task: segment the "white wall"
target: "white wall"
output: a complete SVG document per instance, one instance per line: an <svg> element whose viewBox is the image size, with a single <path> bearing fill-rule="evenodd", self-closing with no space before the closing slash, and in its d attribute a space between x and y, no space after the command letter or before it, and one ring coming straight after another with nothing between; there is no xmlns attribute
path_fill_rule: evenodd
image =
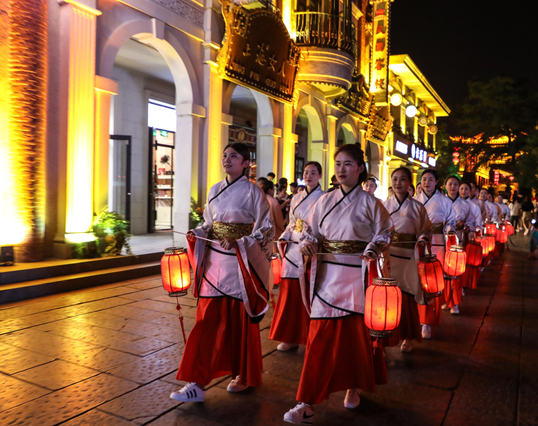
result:
<svg viewBox="0 0 538 426"><path fill-rule="evenodd" d="M118 82L118 94L114 100L111 118L115 121L111 127L116 135L128 135L132 136L131 159L131 233L136 234L145 234L147 230L148 188L148 166L149 140L147 122L147 104L149 92L161 94L163 99L171 98L173 104L175 97L175 89L173 84L151 78L135 72L115 66L113 72L113 79Z"/></svg>

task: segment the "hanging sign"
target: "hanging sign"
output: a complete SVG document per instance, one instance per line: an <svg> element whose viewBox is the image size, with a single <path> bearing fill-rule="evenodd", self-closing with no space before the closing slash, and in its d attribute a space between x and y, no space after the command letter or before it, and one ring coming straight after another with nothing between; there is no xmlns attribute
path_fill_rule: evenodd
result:
<svg viewBox="0 0 538 426"><path fill-rule="evenodd" d="M295 81L299 65L300 50L290 37L281 17L271 10L264 8L246 9L239 4L234 4L229 0L221 0L223 13L226 26L226 30L222 47L218 54L219 72L221 77L243 86L259 91L274 99L288 103L293 101Z"/></svg>
<svg viewBox="0 0 538 426"><path fill-rule="evenodd" d="M391 130L392 124L393 119L387 106L377 107L372 108L372 111L367 129L366 137L368 139L384 143L387 137Z"/></svg>
<svg viewBox="0 0 538 426"><path fill-rule="evenodd" d="M343 109L357 113L368 119L369 118L373 107L374 101L373 95L369 91L362 74L357 77L352 77L352 84L350 89L342 95L335 99L335 102L337 106Z"/></svg>
<svg viewBox="0 0 538 426"><path fill-rule="evenodd" d="M376 103L384 104L388 102L388 90L389 80L388 76L389 54L389 12L390 0L385 1L373 1L373 42L372 73L371 86L370 90L375 96Z"/></svg>

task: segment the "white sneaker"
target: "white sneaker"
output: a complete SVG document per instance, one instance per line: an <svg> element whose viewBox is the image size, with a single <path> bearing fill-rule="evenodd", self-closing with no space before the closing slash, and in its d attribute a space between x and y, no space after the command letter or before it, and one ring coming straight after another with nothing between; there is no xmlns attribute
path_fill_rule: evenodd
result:
<svg viewBox="0 0 538 426"><path fill-rule="evenodd" d="M442 311L443 310L447 310L450 309L448 305L445 303L441 306Z"/></svg>
<svg viewBox="0 0 538 426"><path fill-rule="evenodd" d="M299 346L298 344L294 344L282 342L277 346L277 350L282 351L288 351L291 349Z"/></svg>
<svg viewBox="0 0 538 426"><path fill-rule="evenodd" d="M450 309L450 313L454 315L459 315L459 309L458 305L455 305L454 307Z"/></svg>
<svg viewBox="0 0 538 426"><path fill-rule="evenodd" d="M240 376L238 376L230 382L227 387L227 391L233 393L239 392L243 391L249 387L250 386L245 385L240 382Z"/></svg>
<svg viewBox="0 0 538 426"><path fill-rule="evenodd" d="M300 401L296 406L288 411L284 416L283 420L286 422L296 424L312 424L313 422L314 412L310 406L310 405L306 404Z"/></svg>
<svg viewBox="0 0 538 426"><path fill-rule="evenodd" d="M524 236L527 236L529 231L528 228L526 231L525 229Z"/></svg>
<svg viewBox="0 0 538 426"><path fill-rule="evenodd" d="M181 388L179 391L170 393L170 398L177 401L188 402L203 402L205 398L205 390L198 387L196 383L190 383Z"/></svg>
<svg viewBox="0 0 538 426"><path fill-rule="evenodd" d="M411 340L404 340L400 348L401 352L408 353L412 352L413 350L413 341Z"/></svg>
<svg viewBox="0 0 538 426"><path fill-rule="evenodd" d="M422 335L423 339L427 339L425 340L431 339L431 326L429 325L424 325L426 324L422 325Z"/></svg>
<svg viewBox="0 0 538 426"><path fill-rule="evenodd" d="M360 405L360 399L361 389L356 388L354 389L348 389L344 400L344 407L349 409L353 409Z"/></svg>

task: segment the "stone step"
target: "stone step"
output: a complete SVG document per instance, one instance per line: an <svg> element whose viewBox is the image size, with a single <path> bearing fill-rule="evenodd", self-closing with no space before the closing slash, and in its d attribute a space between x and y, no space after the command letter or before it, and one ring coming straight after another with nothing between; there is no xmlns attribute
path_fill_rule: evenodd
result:
<svg viewBox="0 0 538 426"><path fill-rule="evenodd" d="M105 269L52 277L52 278L39 279L0 286L0 304L10 303L33 298L92 287L154 275L160 274L160 262L155 261L119 267L112 267Z"/></svg>
<svg viewBox="0 0 538 426"><path fill-rule="evenodd" d="M95 271L124 267L159 261L164 253L161 252L145 254L109 257L94 259L72 259L64 260L56 259L32 263L18 263L13 266L5 267L0 267L0 289L5 285L52 278L56 277L87 273Z"/></svg>

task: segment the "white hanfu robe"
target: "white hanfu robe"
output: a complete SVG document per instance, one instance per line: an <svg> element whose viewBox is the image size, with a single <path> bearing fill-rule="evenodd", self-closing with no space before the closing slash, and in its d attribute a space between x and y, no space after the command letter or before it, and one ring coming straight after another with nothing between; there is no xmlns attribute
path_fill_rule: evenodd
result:
<svg viewBox="0 0 538 426"><path fill-rule="evenodd" d="M282 234L279 239L286 241L293 241L297 243L279 243L279 249L282 259L282 267L281 276L283 279L288 278L299 279L299 271L298 266L302 256L299 249L299 244L302 233L295 229L298 220L306 221L316 203L325 192L321 190L319 185L311 192L304 190L292 199L290 206L290 214L289 223L285 230Z"/></svg>
<svg viewBox="0 0 538 426"><path fill-rule="evenodd" d="M416 242L412 245L422 241L429 242L431 229L432 226L426 208L419 202L407 196L401 205L396 195L387 199L384 204L392 219L396 233L411 234L417 235ZM426 304L420 284L417 266L418 259L416 257L415 249L405 244L399 244L393 241L390 247L390 276L396 279L399 287L403 292L408 293L414 296L417 303L422 304Z"/></svg>
<svg viewBox="0 0 538 426"><path fill-rule="evenodd" d="M485 203L477 197L476 196L473 198L469 198L470 201L478 206L480 209L482 220L483 222L486 218L487 212L485 205Z"/></svg>
<svg viewBox="0 0 538 426"><path fill-rule="evenodd" d="M273 223L270 218L270 207L265 195L260 188L250 182L247 177L243 176L228 184L227 179L212 186L208 195L208 202L204 212L204 224L193 230L198 237L211 238L211 231L215 222L239 224L253 224L252 233L237 240L239 250L224 250L219 244L197 239L193 248L189 243L188 249L195 272L195 297L211 298L227 296L243 301L247 314L251 317L258 317L268 310L267 300L273 286L273 276L271 268L271 261L274 233ZM252 298L254 293L266 303L256 303L256 310ZM248 273L246 274L241 268L237 253L241 254L241 260ZM262 285L253 287L251 280L255 280Z"/></svg>
<svg viewBox="0 0 538 426"><path fill-rule="evenodd" d="M497 222L498 218L498 215L497 206L493 203L488 200L485 200L484 202L486 210L486 216L488 220L495 222Z"/></svg>
<svg viewBox="0 0 538 426"><path fill-rule="evenodd" d="M505 220L509 220L510 216L510 210L508 206L504 203L500 203L496 202L494 203L499 207L501 211L501 215L504 215ZM499 221L501 220L502 216L499 216Z"/></svg>
<svg viewBox="0 0 538 426"><path fill-rule="evenodd" d="M324 240L359 241L367 243L364 253L369 253L378 257L389 245L394 227L387 211L381 202L357 185L348 194L341 189L323 195L316 204L313 211L304 226L300 248L309 242L320 243ZM324 319L345 317L352 314L363 314L365 302L365 284L366 262L356 255L335 253L320 255L312 259L310 282L305 282L303 270L304 266L300 261L300 280L305 306L312 319Z"/></svg>
<svg viewBox="0 0 538 426"><path fill-rule="evenodd" d="M431 238L432 246L432 252L437 255L438 260L442 263L444 263L445 248L445 239L444 234L453 231L455 232L456 216L451 200L445 195L437 191L429 198L424 191L413 198L423 204L427 211L433 227L444 222L443 234L437 234L432 234Z"/></svg>
<svg viewBox="0 0 538 426"><path fill-rule="evenodd" d="M471 211L471 223L470 228L471 235L472 237L475 232L477 227L481 228L482 226L482 213L480 209L479 204L475 202L469 198L465 199L465 201L470 205Z"/></svg>
<svg viewBox="0 0 538 426"><path fill-rule="evenodd" d="M453 201L450 197L448 197L452 202L456 218L456 232L458 239L460 245L463 245L463 226L471 228L474 222L474 218L471 213L471 207L469 203L468 203L458 195ZM458 223L463 223L463 225L460 229L458 226Z"/></svg>

